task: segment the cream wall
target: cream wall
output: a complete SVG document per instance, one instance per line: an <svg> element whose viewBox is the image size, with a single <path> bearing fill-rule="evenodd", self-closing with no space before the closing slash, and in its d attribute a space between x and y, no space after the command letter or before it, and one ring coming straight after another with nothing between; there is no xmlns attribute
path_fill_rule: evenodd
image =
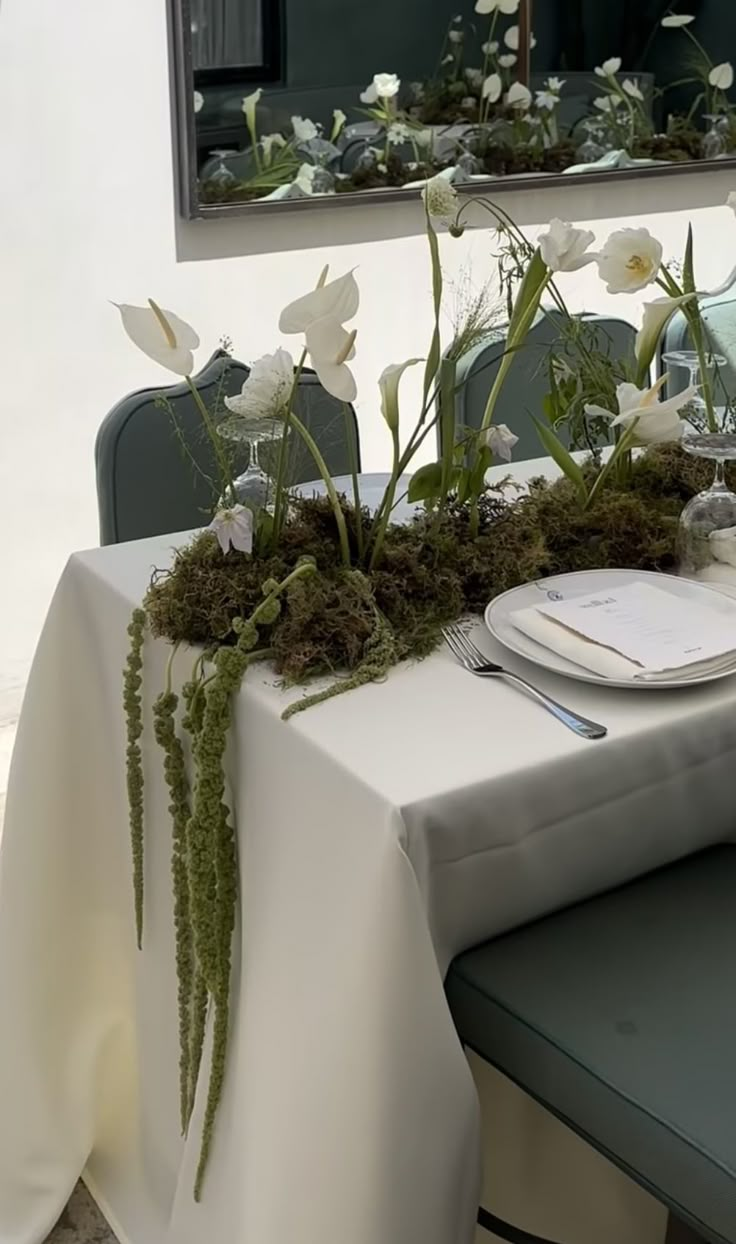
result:
<svg viewBox="0 0 736 1244"><path fill-rule="evenodd" d="M386 467L389 447L376 408L376 378L385 363L425 353L430 325L429 274L418 205L410 204L177 225L173 189L164 0L0 0L0 347L3 363L0 390L0 725L12 720L50 594L69 552L97 541L92 451L96 428L109 406L126 391L166 377L125 341L110 300L138 302L150 295L193 322L203 339L202 361L224 333L232 338L236 354L247 360L275 347L277 315L282 304L309 288L326 260L339 272L355 265L362 293L356 366L364 463L367 470ZM707 287L735 264L736 219L721 205L736 179L725 173L544 192L521 191L504 195L504 206L521 222L535 227L556 214L593 226L602 237L612 226L642 221L663 240L667 256L681 253L687 218L695 222L699 283ZM641 1212L615 1184L601 1228L602 1203L591 1205L570 1240L594 1238L601 1244L654 1244L660 1219ZM493 272L489 234L479 229L458 241L442 238L442 252L449 279L481 285ZM637 317L640 299L607 298L591 269L562 280L571 306ZM632 1212L640 1227L622 1229Z"/></svg>

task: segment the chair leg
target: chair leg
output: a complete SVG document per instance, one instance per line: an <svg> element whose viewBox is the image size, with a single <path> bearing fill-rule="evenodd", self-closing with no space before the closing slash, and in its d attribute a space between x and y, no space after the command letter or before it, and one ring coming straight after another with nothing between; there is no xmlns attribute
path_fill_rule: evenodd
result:
<svg viewBox="0 0 736 1244"><path fill-rule="evenodd" d="M477 1223L485 1230L512 1244L558 1244L558 1242L547 1239L525 1231L512 1225L497 1217L481 1207L478 1213ZM687 1240L683 1239L682 1244L688 1244ZM672 1244L680 1244L676 1239Z"/></svg>
<svg viewBox="0 0 736 1244"><path fill-rule="evenodd" d="M706 1244L704 1238L691 1229L691 1228L670 1214L668 1218L668 1226L665 1240L665 1244Z"/></svg>

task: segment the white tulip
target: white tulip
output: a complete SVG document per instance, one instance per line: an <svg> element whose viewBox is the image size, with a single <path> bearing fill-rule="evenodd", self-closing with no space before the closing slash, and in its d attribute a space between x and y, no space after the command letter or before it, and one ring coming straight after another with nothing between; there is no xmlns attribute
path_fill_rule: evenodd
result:
<svg viewBox="0 0 736 1244"><path fill-rule="evenodd" d="M734 80L734 70L730 62L725 62L713 67L709 74L709 82L711 86L722 91L728 91L732 87Z"/></svg>
<svg viewBox="0 0 736 1244"><path fill-rule="evenodd" d="M522 110L526 110L530 107L532 100L532 96L530 91L526 86L519 82L515 82L511 86L506 96L506 105Z"/></svg>
<svg viewBox="0 0 736 1244"><path fill-rule="evenodd" d="M280 347L275 353L263 356L254 362L239 395L224 397L224 404L229 411L239 417L255 419L272 419L284 416L294 379L294 362L290 352Z"/></svg>
<svg viewBox="0 0 736 1244"><path fill-rule="evenodd" d="M517 56L513 53L506 53L498 56L498 64L503 68L511 68L517 61Z"/></svg>
<svg viewBox="0 0 736 1244"><path fill-rule="evenodd" d="M519 27L516 25L508 28L504 35L504 41L507 47L517 52L519 48ZM537 42L533 32L530 32L529 46L532 49L536 47Z"/></svg>
<svg viewBox="0 0 736 1244"><path fill-rule="evenodd" d="M378 103L378 94L374 84L372 82L359 96L360 101L368 105L372 105Z"/></svg>
<svg viewBox="0 0 736 1244"><path fill-rule="evenodd" d="M259 88L249 95L243 98L241 107L246 119L247 125L251 131L255 125L256 108L263 94L262 88Z"/></svg>
<svg viewBox="0 0 736 1244"><path fill-rule="evenodd" d="M455 174L455 168L444 170L427 180L422 191L422 197L428 215L445 223L451 223L456 217L458 206L458 196L452 184L452 178Z"/></svg>
<svg viewBox="0 0 736 1244"><path fill-rule="evenodd" d="M379 73L374 75L373 84L380 99L389 99L394 97L398 94L400 87L400 78L394 73Z"/></svg>
<svg viewBox="0 0 736 1244"><path fill-rule="evenodd" d="M678 28L690 24L695 20L694 16L685 14L669 14L662 19L661 23L662 27L669 28Z"/></svg>
<svg viewBox="0 0 736 1244"><path fill-rule="evenodd" d="M194 367L193 351L200 345L199 337L191 326L169 311L162 310L152 299L147 308L123 304L115 304L120 312L124 329L129 337L143 353L167 369L180 376L190 376Z"/></svg>
<svg viewBox="0 0 736 1244"><path fill-rule="evenodd" d="M482 93L483 98L488 100L492 103L496 102L502 94L503 86L501 78L497 73L493 73L486 78L483 84Z"/></svg>
<svg viewBox="0 0 736 1244"><path fill-rule="evenodd" d="M261 136L260 141L266 164L270 164L273 158L274 150L282 148L286 145L286 141L280 133L276 132L271 134Z"/></svg>
<svg viewBox="0 0 736 1244"><path fill-rule="evenodd" d="M697 386L691 386L666 401L657 401L658 394L668 378L666 373L649 389L639 389L636 385L626 382L618 385L616 393L619 411L617 415L597 405L585 405L585 413L589 416L610 418L612 427L621 426L628 430L636 422L635 434L637 442L643 445L660 443L677 440L681 437L685 426L679 417L679 411L697 395Z"/></svg>
<svg viewBox="0 0 736 1244"><path fill-rule="evenodd" d="M644 96L637 82L627 78L622 81L622 88L627 95L637 100L643 101Z"/></svg>
<svg viewBox="0 0 736 1244"><path fill-rule="evenodd" d="M567 222L555 218L550 221L549 230L539 235L538 242L542 260L552 272L569 272L576 271L596 260L598 255L586 251L595 239L592 231L579 229Z"/></svg>
<svg viewBox="0 0 736 1244"><path fill-rule="evenodd" d="M487 15L496 12L508 15L518 12L520 0L476 0L475 7L475 12L482 15Z"/></svg>
<svg viewBox="0 0 736 1244"><path fill-rule="evenodd" d="M216 535L223 553L227 553L231 546L237 550L248 554L252 553L253 541L253 512L248 508L239 504L232 507L218 510L207 529L211 531Z"/></svg>
<svg viewBox="0 0 736 1244"><path fill-rule="evenodd" d="M196 89L193 94L193 107L195 113L199 113L202 109L204 105L204 95Z"/></svg>
<svg viewBox="0 0 736 1244"><path fill-rule="evenodd" d="M606 283L608 293L631 293L644 288L656 280L662 260L662 244L644 228L633 229L629 228L611 233L597 257L599 275Z"/></svg>
<svg viewBox="0 0 736 1244"><path fill-rule="evenodd" d="M601 66L595 67L595 74L600 77L607 78L615 75L620 71L622 63L621 58L617 57L613 57L604 61Z"/></svg>
<svg viewBox="0 0 736 1244"><path fill-rule="evenodd" d="M683 304L696 296L693 292L676 298L665 296L644 303L642 325L636 337L635 352L638 362L648 367L654 358L659 340L667 324L674 314Z"/></svg>
<svg viewBox="0 0 736 1244"><path fill-rule="evenodd" d="M511 461L513 449L520 439L505 424L495 425L491 424L481 435L481 441L497 457L507 462Z"/></svg>
<svg viewBox="0 0 736 1244"><path fill-rule="evenodd" d="M317 320L328 317L342 324L356 316L359 305L359 291L352 270L336 280L318 287L314 290L291 303L282 311L279 321L279 330L286 335L304 332Z"/></svg>
<svg viewBox="0 0 736 1244"><path fill-rule="evenodd" d="M291 116L291 123L295 138L300 143L308 142L318 137L319 132L317 127L314 122L309 119L305 119L299 116Z"/></svg>

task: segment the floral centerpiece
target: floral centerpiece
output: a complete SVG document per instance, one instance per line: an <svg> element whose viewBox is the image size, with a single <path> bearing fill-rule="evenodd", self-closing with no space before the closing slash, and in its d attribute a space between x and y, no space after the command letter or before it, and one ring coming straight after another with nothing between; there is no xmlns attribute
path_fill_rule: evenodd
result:
<svg viewBox="0 0 736 1244"><path fill-rule="evenodd" d="M443 624L481 610L497 592L549 573L606 566L672 569L678 518L684 502L704 483L702 464L678 449L694 387L666 398L650 374L663 329L678 309L687 316L694 342L705 358L709 344L699 310L690 233L679 279L663 260L662 245L643 228L618 230L594 250L594 233L555 219L534 244L502 210L482 200L494 232L511 314L479 427L462 427L457 418L461 360L497 327L499 310L481 295L466 308L448 341L441 338L443 286L438 229L461 235L472 204L461 200L445 176L427 182L423 197L432 287L432 330L425 356L390 361L378 379L376 406L390 436L392 468L384 496L373 512L362 506L356 470L351 503L338 494L313 436L297 414L295 399L302 370L309 361L327 392L348 404L357 392L351 366L361 335L359 287L352 271L331 279L327 271L282 311L278 329L296 348L292 354L283 345L254 364L240 394L227 400L230 421L271 420L280 430L270 468L270 494L261 509L239 505L220 428L191 379L198 336L190 326L157 305L120 308L125 328L138 347L188 382L220 469L212 522L176 552L172 568L157 575L131 622L124 695L128 736L127 766L138 943L144 936L144 794L140 738L143 727L141 688L142 654L147 630L171 644L165 683L153 707L155 736L162 749L172 817L172 867L179 1009L181 1126L186 1131L201 1083L205 1025L211 1017L213 1034L201 1152L194 1196L201 1196L216 1112L226 1078L232 936L237 902L236 833L226 794L223 760L233 697L255 663L271 662L286 684L314 684L284 710L284 719L385 675L399 661L427 656L437 645ZM551 306L561 327L549 359L550 388L544 409L533 413L542 448L561 465L564 477L552 485L538 480L523 497L486 483L489 465L510 460L517 436L495 417L507 378L522 362L529 329ZM659 287L659 295L647 303L632 358L612 358L565 307L566 275L592 263L613 294ZM285 464L294 437L306 444L327 494L319 499L296 496L286 485ZM420 506L412 523L394 522L401 478L412 473L408 497ZM421 395L408 412L401 383L410 368L421 373ZM416 455L432 436L442 448L436 460L413 469ZM718 417L708 382L702 392L709 421Z"/></svg>

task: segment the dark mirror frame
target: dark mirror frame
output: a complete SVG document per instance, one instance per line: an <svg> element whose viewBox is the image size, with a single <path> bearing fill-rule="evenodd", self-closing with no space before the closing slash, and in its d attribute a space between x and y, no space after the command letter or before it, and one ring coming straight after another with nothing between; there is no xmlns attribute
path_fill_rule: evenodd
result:
<svg viewBox="0 0 736 1244"><path fill-rule="evenodd" d="M418 198L420 190L391 189L362 191L277 201L254 201L247 203L203 204L199 198L196 127L193 97L197 84L239 82L245 84L277 81L283 71L283 31L279 5L271 4L264 16L264 64L256 67L228 67L195 71L193 65L190 0L168 0L170 73L175 162L179 212L186 219L210 219L278 212L298 212L317 209L337 209L400 202ZM467 193L496 194L522 189L541 189L600 182L706 174L736 167L736 157L578 174L509 175L472 182Z"/></svg>

